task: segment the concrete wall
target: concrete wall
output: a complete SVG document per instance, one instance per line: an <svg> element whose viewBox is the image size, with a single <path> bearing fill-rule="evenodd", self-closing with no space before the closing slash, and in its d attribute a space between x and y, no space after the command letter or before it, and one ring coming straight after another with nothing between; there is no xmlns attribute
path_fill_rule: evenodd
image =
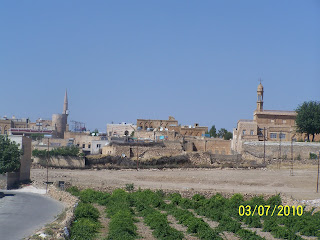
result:
<svg viewBox="0 0 320 240"><path fill-rule="evenodd" d="M262 160L264 155L264 141L253 141L251 142L244 142L242 148L242 153L243 159L250 160ZM299 142L295 142L293 145L293 156L295 160L300 159L309 159L309 153L316 153L318 156L320 149L320 143ZM270 159L279 158L280 154L280 142L269 142L265 141L266 147L265 146L266 151L266 159ZM291 142L281 142L281 159L291 159Z"/></svg>
<svg viewBox="0 0 320 240"><path fill-rule="evenodd" d="M85 158L81 157L74 157L60 156L56 156L54 157L50 157L48 162L48 166L51 167L74 168L84 168L85 166ZM43 158L35 157L33 163L39 164L42 166L46 166L47 164L47 158Z"/></svg>

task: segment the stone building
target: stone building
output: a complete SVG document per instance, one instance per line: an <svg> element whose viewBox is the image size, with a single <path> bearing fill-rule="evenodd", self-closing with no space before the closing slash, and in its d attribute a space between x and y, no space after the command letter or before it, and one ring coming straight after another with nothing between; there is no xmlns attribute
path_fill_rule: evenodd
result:
<svg viewBox="0 0 320 240"><path fill-rule="evenodd" d="M18 119L14 116L10 119L5 116L2 118L0 118L0 134L9 134L10 129L14 128L18 129L25 128L29 128L30 122L31 121L27 118Z"/></svg>
<svg viewBox="0 0 320 240"><path fill-rule="evenodd" d="M112 136L116 136L121 137L126 135L126 133L129 137L136 129L136 125L135 125L131 123L121 122L123 123L115 124L107 124L107 135L111 137Z"/></svg>
<svg viewBox="0 0 320 240"><path fill-rule="evenodd" d="M140 137L146 135L150 135L150 140L156 140L156 136L164 136L166 140L174 140L182 138L184 136L196 136L200 137L204 135L208 131L208 127L199 126L197 122L194 125L184 126L179 125L177 120L170 115L168 120L161 120L141 119L137 119L137 132L134 137ZM147 132L154 132L151 134L145 133Z"/></svg>
<svg viewBox="0 0 320 240"><path fill-rule="evenodd" d="M297 114L295 111L269 110L264 110L263 105L263 99L264 89L261 83L259 83L257 91L257 107L253 114L253 120L239 120L237 124L237 128L233 129L233 138L231 144L231 149L239 153L243 152L242 151L242 147L244 142L253 141L263 141L263 140L276 142L283 141L289 141L294 140L298 138L298 134L296 132L295 121Z"/></svg>
<svg viewBox="0 0 320 240"><path fill-rule="evenodd" d="M161 130L162 129L164 130L169 128L170 127L174 126L178 126L178 121L173 117L171 116L170 115L168 120L160 120L142 119L137 119L137 126L138 130L157 129Z"/></svg>

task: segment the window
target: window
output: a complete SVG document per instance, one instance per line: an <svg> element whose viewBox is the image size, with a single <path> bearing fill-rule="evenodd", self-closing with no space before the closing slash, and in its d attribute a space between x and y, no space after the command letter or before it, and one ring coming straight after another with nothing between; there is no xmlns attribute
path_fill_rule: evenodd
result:
<svg viewBox="0 0 320 240"><path fill-rule="evenodd" d="M243 130L242 133L242 135L245 135L246 131L247 130Z"/></svg>
<svg viewBox="0 0 320 240"><path fill-rule="evenodd" d="M287 134L280 133L279 135L280 139L285 139L286 135Z"/></svg>
<svg viewBox="0 0 320 240"><path fill-rule="evenodd" d="M254 131L252 129L250 132L250 135L254 135Z"/></svg>
<svg viewBox="0 0 320 240"><path fill-rule="evenodd" d="M277 137L277 133L270 133L270 138L272 139L276 139Z"/></svg>
<svg viewBox="0 0 320 240"><path fill-rule="evenodd" d="M101 144L97 144L97 148L101 148Z"/></svg>
<svg viewBox="0 0 320 240"><path fill-rule="evenodd" d="M82 148L85 148L85 144L82 144Z"/></svg>
<svg viewBox="0 0 320 240"><path fill-rule="evenodd" d="M91 148L91 144L88 144L88 148Z"/></svg>

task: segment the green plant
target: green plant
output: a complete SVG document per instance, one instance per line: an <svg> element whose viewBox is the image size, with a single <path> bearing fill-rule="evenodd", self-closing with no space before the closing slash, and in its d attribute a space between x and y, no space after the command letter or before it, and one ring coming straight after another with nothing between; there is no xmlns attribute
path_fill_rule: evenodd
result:
<svg viewBox="0 0 320 240"><path fill-rule="evenodd" d="M310 152L309 154L309 158L312 159L317 159L318 158L317 154Z"/></svg>
<svg viewBox="0 0 320 240"><path fill-rule="evenodd" d="M80 195L80 191L76 186L73 186L69 187L65 190L75 196L79 196Z"/></svg>
<svg viewBox="0 0 320 240"><path fill-rule="evenodd" d="M80 202L75 210L75 218L77 219L84 218L88 218L94 220L92 221L97 221L99 217L99 211L94 207L91 204L85 203Z"/></svg>
<svg viewBox="0 0 320 240"><path fill-rule="evenodd" d="M134 189L134 184L132 183L128 184L126 184L125 187L126 191L132 192Z"/></svg>
<svg viewBox="0 0 320 240"><path fill-rule="evenodd" d="M3 173L16 171L20 166L20 157L22 153L19 149L19 145L14 142L10 141L11 140L7 137L0 135L0 174L4 174Z"/></svg>
<svg viewBox="0 0 320 240"><path fill-rule="evenodd" d="M95 239L97 233L99 228L101 227L99 223L89 218L79 218L81 219L77 220L72 224L70 232L71 237L69 238L72 240L88 240Z"/></svg>
<svg viewBox="0 0 320 240"><path fill-rule="evenodd" d="M108 239L117 240L128 240L137 238L137 234L136 232L137 228L134 224L134 221L132 215L130 211L122 210L113 215L109 224L109 234Z"/></svg>

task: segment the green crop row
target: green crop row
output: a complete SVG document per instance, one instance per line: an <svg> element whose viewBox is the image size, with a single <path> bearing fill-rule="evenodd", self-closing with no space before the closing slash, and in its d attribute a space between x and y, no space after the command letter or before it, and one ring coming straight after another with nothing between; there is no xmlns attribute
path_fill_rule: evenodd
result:
<svg viewBox="0 0 320 240"><path fill-rule="evenodd" d="M198 215L207 217L214 221L219 222L219 226L216 230L220 232L226 231L234 233L238 235L243 239L263 239L254 232L247 230L242 229L238 218L238 206L244 202L242 194L235 194L229 199L224 198L221 194L217 194L208 199L198 194L194 195L192 199L188 199L182 198L180 194L175 193L171 195L170 194L169 198L172 204L180 206L181 208L190 209L194 209ZM252 222L256 219L253 216ZM259 224L255 223L255 227Z"/></svg>
<svg viewBox="0 0 320 240"><path fill-rule="evenodd" d="M184 237L183 233L171 227L167 219L167 215L153 208L158 207L162 208L165 204L162 198L161 193L155 193L149 190L144 191L139 191L132 193L132 197L133 203L137 210L144 218L144 222L153 230L153 234L157 239L164 240L176 240L183 239Z"/></svg>
<svg viewBox="0 0 320 240"><path fill-rule="evenodd" d="M109 228L109 234L107 239L112 240L129 240L138 238L137 232L137 228L134 223L135 221L134 217L134 213L131 207L131 203L129 193L128 193L121 189L118 189L113 191L112 195L109 198L107 202L105 202L107 215L110 219Z"/></svg>
<svg viewBox="0 0 320 240"><path fill-rule="evenodd" d="M187 231L194 234L201 239L205 240L218 239L222 239L219 235L218 231L212 229L207 223L203 221L203 219L195 217L194 214L187 210L178 208L177 206L171 203L172 204L167 204L165 208L168 212L170 214L174 216L179 222L179 223L184 225L187 227Z"/></svg>
<svg viewBox="0 0 320 240"><path fill-rule="evenodd" d="M70 233L70 239L75 240L88 240L95 239L96 236L100 227L101 227L99 220L98 222L99 215L99 211L90 204L88 203L84 203L80 202L76 208L75 211L75 221L72 223Z"/></svg>

